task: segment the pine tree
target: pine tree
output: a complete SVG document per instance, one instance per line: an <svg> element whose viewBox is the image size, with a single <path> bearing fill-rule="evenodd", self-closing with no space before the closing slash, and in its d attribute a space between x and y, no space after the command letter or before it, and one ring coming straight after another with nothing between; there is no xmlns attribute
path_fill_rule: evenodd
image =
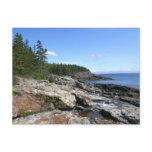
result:
<svg viewBox="0 0 152 152"><path fill-rule="evenodd" d="M33 48L33 52L36 53L36 45L34 44Z"/></svg>
<svg viewBox="0 0 152 152"><path fill-rule="evenodd" d="M40 40L38 40L37 43L37 50L36 55L37 59L39 62L40 74L42 75L43 70L45 62L47 57L46 56L47 49L43 49L42 44Z"/></svg>
<svg viewBox="0 0 152 152"><path fill-rule="evenodd" d="M18 33L16 33L13 43L13 74L19 74L23 75L24 73L24 66L25 58L24 54L25 56L24 48L24 44L22 35Z"/></svg>
<svg viewBox="0 0 152 152"><path fill-rule="evenodd" d="M29 47L26 51L25 67L25 73L28 75L32 75L35 71L36 73L36 56L31 47Z"/></svg>

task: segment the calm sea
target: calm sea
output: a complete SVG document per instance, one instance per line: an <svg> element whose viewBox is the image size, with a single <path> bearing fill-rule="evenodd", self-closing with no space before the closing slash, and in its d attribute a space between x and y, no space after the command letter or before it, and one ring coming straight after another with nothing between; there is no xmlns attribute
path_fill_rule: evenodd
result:
<svg viewBox="0 0 152 152"><path fill-rule="evenodd" d="M140 88L140 74L138 73L120 73L122 74L118 73L120 74L98 74L104 77L109 77L115 79L113 80L105 80L91 81L91 82L95 83L110 84L116 84L126 86L138 88Z"/></svg>

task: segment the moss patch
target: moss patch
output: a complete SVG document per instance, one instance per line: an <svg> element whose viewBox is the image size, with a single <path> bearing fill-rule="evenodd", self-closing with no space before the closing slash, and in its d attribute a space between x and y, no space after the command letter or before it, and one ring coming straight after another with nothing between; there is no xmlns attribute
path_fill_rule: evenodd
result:
<svg viewBox="0 0 152 152"><path fill-rule="evenodd" d="M38 97L40 100L44 100L43 106L44 104L44 106L48 104L49 103L53 103L54 107L57 108L61 105L63 105L63 102L58 98L60 97L51 97L44 95L38 95Z"/></svg>
<svg viewBox="0 0 152 152"><path fill-rule="evenodd" d="M21 95L21 93L17 91L13 91L12 95L13 93L13 96Z"/></svg>
<svg viewBox="0 0 152 152"><path fill-rule="evenodd" d="M20 113L20 117L26 117L26 116L39 113L41 111L37 111L35 112L25 112L21 114Z"/></svg>
<svg viewBox="0 0 152 152"><path fill-rule="evenodd" d="M48 110L41 110L39 111L28 111L23 113L18 116L19 117L24 117L35 114L42 112L50 111Z"/></svg>

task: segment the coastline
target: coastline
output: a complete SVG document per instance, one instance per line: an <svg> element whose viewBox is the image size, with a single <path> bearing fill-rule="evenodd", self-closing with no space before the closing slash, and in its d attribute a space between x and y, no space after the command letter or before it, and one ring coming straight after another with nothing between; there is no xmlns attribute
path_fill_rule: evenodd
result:
<svg viewBox="0 0 152 152"><path fill-rule="evenodd" d="M91 81L100 80L115 80L113 79L108 77L104 77L96 74L94 74L90 72L80 72L76 74L68 75L70 76L75 79L76 79L81 82Z"/></svg>
<svg viewBox="0 0 152 152"><path fill-rule="evenodd" d="M134 88L140 88L140 73L112 73L108 74L99 74L102 75L104 77L109 77L113 79L114 80L102 80L88 81L85 83L89 83L102 84L109 84L109 85L113 84L122 86L126 86Z"/></svg>
<svg viewBox="0 0 152 152"><path fill-rule="evenodd" d="M84 72L75 75L67 76L60 76L54 75L55 81L51 83L47 80L43 80L39 81L29 78L22 78L18 77L19 81L19 85L13 86L13 90L19 93L13 97L13 124L39 124L43 123L50 124L140 124L140 117L139 113L140 109L140 90L138 89L124 86L104 84L85 84L85 80L101 79L101 77L93 74ZM102 77L104 79L112 79L110 78L106 78ZM28 105L30 101L30 106Z"/></svg>

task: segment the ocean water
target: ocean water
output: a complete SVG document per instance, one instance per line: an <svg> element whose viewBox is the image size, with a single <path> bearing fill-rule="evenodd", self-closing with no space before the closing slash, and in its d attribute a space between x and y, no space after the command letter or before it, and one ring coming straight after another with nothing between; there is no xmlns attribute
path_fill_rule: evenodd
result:
<svg viewBox="0 0 152 152"><path fill-rule="evenodd" d="M92 81L87 82L89 83L97 83L101 84L99 83L104 84L116 84L124 86L134 87L136 88L140 88L140 74L138 73L121 73L117 74L97 74L102 76L105 77L113 78L115 80L104 80Z"/></svg>

